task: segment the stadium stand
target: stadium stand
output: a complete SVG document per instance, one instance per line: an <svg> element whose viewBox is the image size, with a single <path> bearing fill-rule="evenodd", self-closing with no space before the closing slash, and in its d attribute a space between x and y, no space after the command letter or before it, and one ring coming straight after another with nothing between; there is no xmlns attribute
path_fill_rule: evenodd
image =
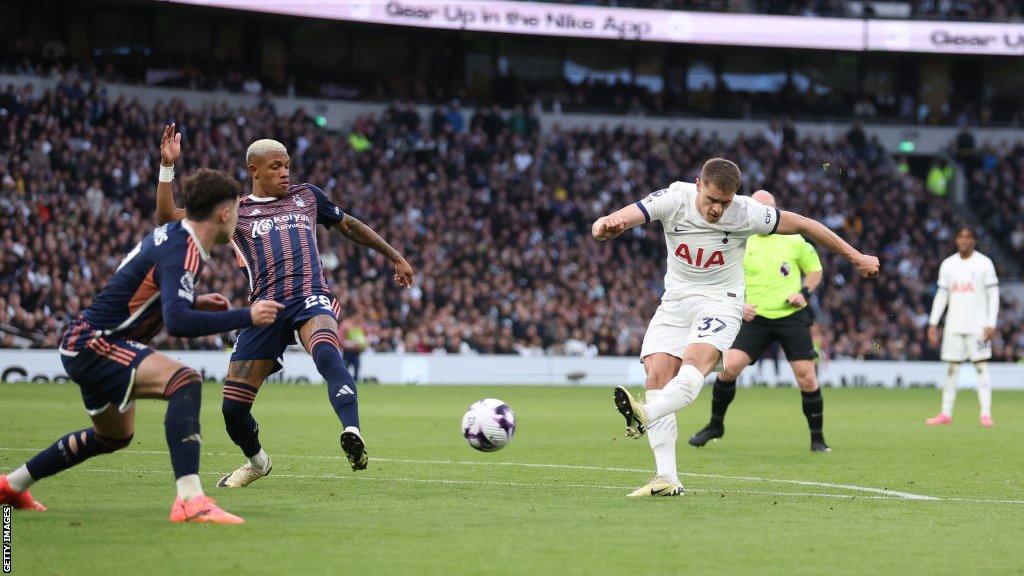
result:
<svg viewBox="0 0 1024 576"><path fill-rule="evenodd" d="M991 146L985 146L970 154L960 154L960 165L968 174L968 196L972 205L986 227L1002 244L1018 262L1024 262L1024 170L1024 144L1002 145L999 150Z"/></svg>
<svg viewBox="0 0 1024 576"><path fill-rule="evenodd" d="M395 98L442 104L459 99L466 106L520 105L558 112L595 112L613 114L759 119L827 119L847 122L851 117L878 122L936 125L1024 126L1024 107L1018 96L999 94L964 96L956 94L942 106L931 105L915 84L892 90L879 90L866 85L850 86L818 69L776 79L773 87L743 85L723 71L708 71L705 80L688 80L691 84L683 94L654 89L643 83L588 73L572 81L562 78L541 80L519 77L515 73L495 74L485 85L471 94L463 77L435 75L408 76L397 70L374 74L296 67L287 79L275 81L246 69L243 63L202 56L172 56L135 52L119 56L101 55L86 60L71 58L61 40L54 39L40 43L25 39L9 40L0 51L0 71L20 75L65 76L73 80L116 82L240 93L292 95L351 100L389 101Z"/></svg>
<svg viewBox="0 0 1024 576"><path fill-rule="evenodd" d="M916 359L936 356L924 343L923 334L937 265L952 249L950 235L957 219L949 200L931 194L903 163L855 130L833 142L801 137L790 127L725 142L696 132L636 132L619 129L540 132L529 108L483 108L468 118L464 111L444 107L423 118L408 104L395 104L378 116L360 118L344 135L324 131L306 114L279 115L268 101L241 111L222 105L191 109L176 101L147 108L136 102L106 97L103 86L65 81L47 93L8 86L0 97L0 247L0 346L55 347L65 323L87 303L124 253L152 226L157 140L164 120L175 118L184 133L185 153L178 174L211 165L245 178L243 155L248 142L271 134L291 147L295 180L315 182L352 213L375 225L410 258L420 274L416 289L403 292L392 286L386 261L331 234L321 233L321 250L343 307L358 307L373 327L373 348L380 351L524 354L635 354L660 293L664 246L659 229L635 231L625 242L598 244L588 237L593 217L637 199L677 178L690 179L702 159L715 154L734 157L746 171L745 192L766 186L777 194L781 205L816 216L881 258L888 274L878 283L862 282L839 260L825 256L826 278L817 307L832 357ZM223 293L242 306L247 288L228 251L222 249L202 280L202 289ZM993 358L1001 360L1024 360L1021 305L1005 302ZM213 337L188 342L189 347L224 348L230 342ZM1020 149L997 161L1008 179ZM157 344L182 348L184 340Z"/></svg>

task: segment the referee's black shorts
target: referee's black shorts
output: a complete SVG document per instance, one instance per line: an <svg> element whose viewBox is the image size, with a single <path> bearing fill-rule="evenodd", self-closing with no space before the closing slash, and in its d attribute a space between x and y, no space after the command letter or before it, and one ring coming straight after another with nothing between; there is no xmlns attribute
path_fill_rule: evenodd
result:
<svg viewBox="0 0 1024 576"><path fill-rule="evenodd" d="M753 361L758 360L769 345L776 341L780 343L788 360L813 360L817 358L809 328L813 322L813 317L806 307L791 315L776 319L768 319L757 315L751 322L743 322L740 330L731 348L738 349L748 354Z"/></svg>

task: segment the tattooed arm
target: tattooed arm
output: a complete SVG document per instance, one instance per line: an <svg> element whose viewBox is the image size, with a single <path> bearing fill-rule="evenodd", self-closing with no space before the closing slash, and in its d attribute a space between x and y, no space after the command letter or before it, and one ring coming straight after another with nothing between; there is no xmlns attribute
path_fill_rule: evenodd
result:
<svg viewBox="0 0 1024 576"><path fill-rule="evenodd" d="M395 270L394 280L399 285L407 288L413 285L413 269L403 256L376 232L364 223L349 214L345 214L342 220L333 227L339 231L348 239L359 244L373 249L382 254L393 262Z"/></svg>

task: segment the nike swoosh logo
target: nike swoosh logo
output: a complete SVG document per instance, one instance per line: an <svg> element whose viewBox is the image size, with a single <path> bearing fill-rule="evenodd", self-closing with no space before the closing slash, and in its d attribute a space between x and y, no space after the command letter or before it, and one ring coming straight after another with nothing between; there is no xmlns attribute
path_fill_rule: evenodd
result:
<svg viewBox="0 0 1024 576"><path fill-rule="evenodd" d="M677 226L678 227L675 227L673 231L677 233L683 232L687 230L685 228L681 229Z"/></svg>

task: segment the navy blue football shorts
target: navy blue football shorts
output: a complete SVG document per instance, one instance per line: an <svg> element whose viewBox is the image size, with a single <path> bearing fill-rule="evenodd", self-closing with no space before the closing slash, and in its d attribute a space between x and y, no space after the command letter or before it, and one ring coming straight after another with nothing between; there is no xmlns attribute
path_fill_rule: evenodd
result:
<svg viewBox="0 0 1024 576"><path fill-rule="evenodd" d="M138 367L144 359L154 352L150 347L134 341L123 339L113 335L104 335L94 330L83 320L79 319L74 322L64 336L60 348L62 362L68 377L79 385L84 405L90 415L96 415L106 410L112 403L123 413L131 407L131 396Z"/></svg>
<svg viewBox="0 0 1024 576"><path fill-rule="evenodd" d="M337 321L339 314L338 304L333 297L326 295L318 295L290 299L283 302L284 307L278 314L277 319L273 324L263 327L252 326L241 330L230 358L230 362L249 360L275 360L277 364L272 372L277 372L282 368L283 354L287 347L297 342L297 332L304 323L315 316L328 315Z"/></svg>

